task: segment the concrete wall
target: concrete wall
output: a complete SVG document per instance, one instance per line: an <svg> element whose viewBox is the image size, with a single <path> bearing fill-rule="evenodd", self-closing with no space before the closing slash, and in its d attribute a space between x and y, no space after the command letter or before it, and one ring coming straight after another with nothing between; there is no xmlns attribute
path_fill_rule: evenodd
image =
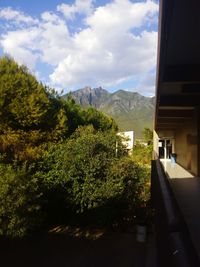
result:
<svg viewBox="0 0 200 267"><path fill-rule="evenodd" d="M179 164L190 172L195 175L197 175L198 171L198 160L197 131L197 119L193 117L193 120L185 120L185 121L181 128L181 126L177 127L177 129L173 131L161 131L155 132L154 130L154 152L153 157L154 159L158 158L158 143L159 139L171 139L172 141L172 152L177 154L177 163Z"/></svg>
<svg viewBox="0 0 200 267"><path fill-rule="evenodd" d="M158 159L158 140L159 138L157 133L154 129L153 134L153 157L151 158L155 159Z"/></svg>
<svg viewBox="0 0 200 267"><path fill-rule="evenodd" d="M176 130L175 141L175 150L177 154L177 163L178 163L186 169L195 175L197 175L197 163L198 165L197 158L197 130L196 124L194 119L193 121L185 121L184 126L185 127L180 128L180 127Z"/></svg>

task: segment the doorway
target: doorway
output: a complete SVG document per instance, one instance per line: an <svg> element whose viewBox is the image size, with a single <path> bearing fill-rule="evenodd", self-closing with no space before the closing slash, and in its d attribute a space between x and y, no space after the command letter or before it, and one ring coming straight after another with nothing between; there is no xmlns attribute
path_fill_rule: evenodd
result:
<svg viewBox="0 0 200 267"><path fill-rule="evenodd" d="M170 159L170 156L172 152L172 140L170 139L160 139L158 143L159 151L159 158L162 159Z"/></svg>

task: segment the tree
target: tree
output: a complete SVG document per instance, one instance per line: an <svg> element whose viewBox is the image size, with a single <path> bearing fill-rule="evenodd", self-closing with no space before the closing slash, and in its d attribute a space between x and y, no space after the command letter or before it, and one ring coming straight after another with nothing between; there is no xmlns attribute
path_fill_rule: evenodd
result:
<svg viewBox="0 0 200 267"><path fill-rule="evenodd" d="M40 181L36 179L31 176L30 172L25 165L21 167L0 164L0 235L4 235L12 237L20 237L29 234L37 229L41 227L44 218L42 210L42 194L40 186Z"/></svg>
<svg viewBox="0 0 200 267"><path fill-rule="evenodd" d="M68 129L69 127L68 134L68 138L78 127L79 126L84 125L86 124L85 117L85 112L81 106L77 104L71 95L70 93L65 101L63 100L65 108L66 113L68 118Z"/></svg>
<svg viewBox="0 0 200 267"><path fill-rule="evenodd" d="M1 71L0 79L0 121L1 125L4 125L13 129L36 129L42 122L45 118L49 105L49 101L46 93L43 86L37 82L34 76L28 73L27 67L22 66L18 66L16 62L11 59L7 57L0 58L0 73Z"/></svg>
<svg viewBox="0 0 200 267"><path fill-rule="evenodd" d="M144 127L143 134L145 142L147 142L148 146L149 145L153 143L153 131L150 129L146 127L145 129Z"/></svg>
<svg viewBox="0 0 200 267"><path fill-rule="evenodd" d="M7 155L6 162L12 162L12 160L17 160L21 161L37 159L41 154L45 143L52 142L62 139L68 133L68 120L64 104L58 96L53 91L39 83L34 76L30 74L25 66L19 66L15 61L8 57L2 57L0 60L0 137L0 152Z"/></svg>
<svg viewBox="0 0 200 267"><path fill-rule="evenodd" d="M67 113L69 120L69 125L70 133L73 133L78 126L85 125L93 125L93 126L96 130L105 131L115 131L115 133L118 129L118 127L114 119L104 114L96 109L92 107L86 108L85 109L76 103L72 95L70 93L67 95L66 102L66 107Z"/></svg>
<svg viewBox="0 0 200 267"><path fill-rule="evenodd" d="M69 200L70 197L70 205L74 206L77 212L82 212L91 208L93 208L103 204L106 200L108 198L118 192L118 184L113 180L108 178L109 168L116 159L116 141L119 137L112 133L105 133L95 130L92 125L85 127L79 127L66 143L53 148L45 155L43 164L41 169L48 187L52 188L62 186L66 187L66 195ZM126 152L122 145L118 141L118 155L119 157L125 154Z"/></svg>
<svg viewBox="0 0 200 267"><path fill-rule="evenodd" d="M18 65L15 61L8 57L1 57L0 62L0 155L3 155L0 159L0 235L17 236L22 236L32 232L42 225L43 218L49 219L66 216L68 210L81 214L96 210L103 207L108 207L106 215L99 218L107 218L111 213L112 207L109 203L115 203L121 200L125 187L124 181L121 176L110 175L112 167L125 156L126 152L122 144L120 137L116 135L117 126L113 119L92 108L83 109L69 96L65 102L54 90L39 83L26 67ZM118 152L116 156L116 140L118 144Z"/></svg>
<svg viewBox="0 0 200 267"><path fill-rule="evenodd" d="M149 177L150 173L148 168L140 165L129 157L123 157L114 164L111 167L109 175L116 181L121 181L121 186L122 190L120 195L122 207L124 216L128 216L130 218L134 219L138 214L138 212L145 204L149 199L150 195L149 194Z"/></svg>
<svg viewBox="0 0 200 267"><path fill-rule="evenodd" d="M76 213L86 217L90 214L88 222L103 223L110 223L117 219L127 216L133 217L140 202L143 187L147 180L146 175L142 167L131 159L127 157L127 153L121 142L121 138L112 132L108 132L96 131L93 126L79 127L69 139L64 143L54 146L44 155L40 170L35 177L42 177L46 188L48 188L51 195L51 199L55 200L55 203L51 203L50 211L53 212L52 219L58 211L58 202L60 206L64 207L61 213L64 217L68 210L76 211ZM116 156L116 141L118 141L118 153Z"/></svg>
<svg viewBox="0 0 200 267"><path fill-rule="evenodd" d="M118 127L116 123L113 119L114 118L109 117L101 112L91 107L89 107L86 111L85 113L86 121L87 124L92 124L96 130L100 130L105 131L112 130L116 132L118 129Z"/></svg>
<svg viewBox="0 0 200 267"><path fill-rule="evenodd" d="M66 139L81 125L93 124L94 128L101 131L110 130L117 130L117 125L113 120L95 109L91 109L85 110L75 103L74 99L69 95L66 101L61 98L53 89L49 88L38 82L36 78L31 74L25 66L20 66L12 59L8 57L2 57L0 60L0 152L4 153L8 156L4 158L5 162L11 162L14 160L21 162L27 161L31 162L36 160L41 157L47 146L51 143L56 143Z"/></svg>

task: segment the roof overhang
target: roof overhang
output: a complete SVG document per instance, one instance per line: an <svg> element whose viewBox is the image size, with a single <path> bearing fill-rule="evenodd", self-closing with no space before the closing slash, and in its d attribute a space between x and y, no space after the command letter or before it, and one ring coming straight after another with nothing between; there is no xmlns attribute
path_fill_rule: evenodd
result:
<svg viewBox="0 0 200 267"><path fill-rule="evenodd" d="M158 48L157 77L156 92L156 106L155 129L175 129L181 125L187 120L193 118L196 107L200 107L200 17L199 13L200 7L200 0L160 0L160 7L159 21Z"/></svg>

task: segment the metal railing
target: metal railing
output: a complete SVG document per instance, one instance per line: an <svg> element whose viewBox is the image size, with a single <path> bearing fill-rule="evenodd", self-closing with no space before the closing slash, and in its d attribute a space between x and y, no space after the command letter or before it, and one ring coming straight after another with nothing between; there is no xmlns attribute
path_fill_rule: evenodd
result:
<svg viewBox="0 0 200 267"><path fill-rule="evenodd" d="M158 267L193 267L200 266L200 262L195 249L192 243L189 232L186 225L183 217L178 206L174 195L168 180L166 176L159 160L152 160L151 183L151 196L153 208L155 209L155 227L156 235L157 257Z"/></svg>

